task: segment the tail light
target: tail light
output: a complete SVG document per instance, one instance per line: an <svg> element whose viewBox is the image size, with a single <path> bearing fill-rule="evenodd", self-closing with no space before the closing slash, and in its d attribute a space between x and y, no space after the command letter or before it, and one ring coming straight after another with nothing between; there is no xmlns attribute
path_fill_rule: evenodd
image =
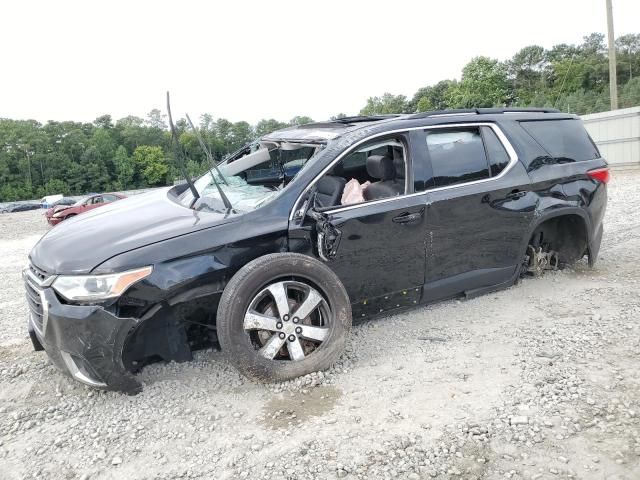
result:
<svg viewBox="0 0 640 480"><path fill-rule="evenodd" d="M604 168L600 168L588 171L587 175L593 179L602 183L607 184L610 179L610 170L606 167Z"/></svg>

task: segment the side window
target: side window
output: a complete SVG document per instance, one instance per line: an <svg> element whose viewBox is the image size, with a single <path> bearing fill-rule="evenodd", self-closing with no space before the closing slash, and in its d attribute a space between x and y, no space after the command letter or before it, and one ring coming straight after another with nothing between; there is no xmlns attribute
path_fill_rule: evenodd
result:
<svg viewBox="0 0 640 480"><path fill-rule="evenodd" d="M103 203L103 201L102 196L97 196L92 198L91 204L96 205L94 204L99 204Z"/></svg>
<svg viewBox="0 0 640 480"><path fill-rule="evenodd" d="M501 143L493 129L489 127L481 127L482 135L484 142L486 151L489 161L491 176L496 176L500 174L509 163L510 158L502 143Z"/></svg>
<svg viewBox="0 0 640 480"><path fill-rule="evenodd" d="M588 135L581 121L569 119L563 120L523 121L519 123L552 157L561 162L569 162L584 161L599 158L600 156L597 148Z"/></svg>
<svg viewBox="0 0 640 480"><path fill-rule="evenodd" d="M119 199L114 195L107 194L102 196L104 203L110 203Z"/></svg>
<svg viewBox="0 0 640 480"><path fill-rule="evenodd" d="M406 193L406 184L405 175L406 169L405 144L402 136L383 139L377 139L362 145L347 155L331 168L331 170L316 182L316 204L320 209L366 202L402 195Z"/></svg>
<svg viewBox="0 0 640 480"><path fill-rule="evenodd" d="M427 131L426 140L433 173L434 184L435 188L490 178L490 172L479 128L469 128L436 129Z"/></svg>

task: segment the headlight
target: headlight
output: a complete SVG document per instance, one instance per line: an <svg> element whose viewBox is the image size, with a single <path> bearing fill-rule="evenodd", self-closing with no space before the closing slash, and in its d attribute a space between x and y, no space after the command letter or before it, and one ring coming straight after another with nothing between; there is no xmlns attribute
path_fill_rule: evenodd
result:
<svg viewBox="0 0 640 480"><path fill-rule="evenodd" d="M55 279L52 286L58 293L68 300L75 301L82 301L103 300L118 297L133 284L142 279L148 276L152 273L152 266L142 268L113 274L95 275L80 275L60 276Z"/></svg>

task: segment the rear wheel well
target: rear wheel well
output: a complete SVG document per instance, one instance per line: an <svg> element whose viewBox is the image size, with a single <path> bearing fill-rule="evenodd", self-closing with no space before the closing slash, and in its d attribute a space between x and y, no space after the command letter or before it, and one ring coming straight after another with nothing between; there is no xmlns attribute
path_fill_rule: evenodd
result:
<svg viewBox="0 0 640 480"><path fill-rule="evenodd" d="M543 222L536 227L529 241L529 245L531 245L535 248L544 247L557 252L561 264L570 264L579 260L587 253L588 241L587 231L585 220L580 216L576 214L570 214L554 217Z"/></svg>

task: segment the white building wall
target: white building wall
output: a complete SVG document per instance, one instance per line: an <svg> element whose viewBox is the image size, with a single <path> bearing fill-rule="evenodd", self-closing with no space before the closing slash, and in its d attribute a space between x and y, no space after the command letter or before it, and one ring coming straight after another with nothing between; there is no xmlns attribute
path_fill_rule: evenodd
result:
<svg viewBox="0 0 640 480"><path fill-rule="evenodd" d="M587 130L597 145L602 155L611 165L640 164L640 107L635 107L581 116Z"/></svg>

